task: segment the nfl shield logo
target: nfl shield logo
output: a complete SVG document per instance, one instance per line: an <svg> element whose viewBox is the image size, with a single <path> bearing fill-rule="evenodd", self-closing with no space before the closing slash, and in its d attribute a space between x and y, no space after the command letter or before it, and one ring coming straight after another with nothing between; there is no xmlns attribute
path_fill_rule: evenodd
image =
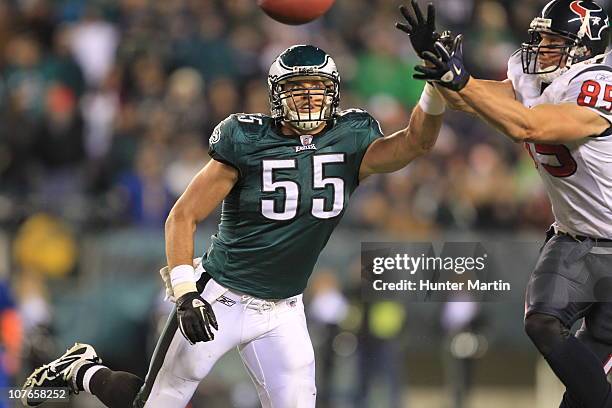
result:
<svg viewBox="0 0 612 408"><path fill-rule="evenodd" d="M300 138L300 140L303 146L306 146L311 144L313 139L313 136L311 135L301 135Z"/></svg>

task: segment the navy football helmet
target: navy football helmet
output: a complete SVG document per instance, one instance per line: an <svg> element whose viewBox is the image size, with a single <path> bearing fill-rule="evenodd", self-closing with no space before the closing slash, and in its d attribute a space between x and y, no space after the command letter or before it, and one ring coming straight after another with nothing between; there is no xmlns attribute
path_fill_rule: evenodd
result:
<svg viewBox="0 0 612 408"><path fill-rule="evenodd" d="M529 42L522 44L521 53L524 73L540 75L543 81L549 83L569 69L573 64L596 56L604 53L610 40L609 17L602 7L590 0L552 0L544 8L540 17L535 18L531 23L529 32L531 37ZM564 41L558 44L541 45L543 34L559 37ZM548 66L542 66L541 55L555 55L558 59L555 64Z"/></svg>

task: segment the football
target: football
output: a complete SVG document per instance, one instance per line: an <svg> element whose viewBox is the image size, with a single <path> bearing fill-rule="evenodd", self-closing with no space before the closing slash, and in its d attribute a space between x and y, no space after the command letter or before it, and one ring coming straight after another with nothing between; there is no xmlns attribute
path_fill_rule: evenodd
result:
<svg viewBox="0 0 612 408"><path fill-rule="evenodd" d="M258 0L258 4L261 9L272 18L282 23L292 25L298 25L307 23L312 21L319 17L328 11L333 4L335 0Z"/></svg>

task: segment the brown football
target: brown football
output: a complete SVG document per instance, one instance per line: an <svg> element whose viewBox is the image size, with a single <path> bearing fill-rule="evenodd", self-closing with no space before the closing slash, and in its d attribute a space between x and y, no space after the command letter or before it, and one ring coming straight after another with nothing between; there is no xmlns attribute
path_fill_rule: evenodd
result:
<svg viewBox="0 0 612 408"><path fill-rule="evenodd" d="M333 4L335 0L258 0L258 4L261 9L272 18L282 23L292 25L298 25L307 23L312 21L319 17L328 11Z"/></svg>

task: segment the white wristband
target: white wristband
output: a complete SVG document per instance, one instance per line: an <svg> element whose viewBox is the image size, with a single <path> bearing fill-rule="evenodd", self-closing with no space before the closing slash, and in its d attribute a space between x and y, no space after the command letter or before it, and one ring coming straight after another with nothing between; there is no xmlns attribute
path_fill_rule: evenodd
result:
<svg viewBox="0 0 612 408"><path fill-rule="evenodd" d="M437 89L427 82L420 97L419 105L423 111L427 114L432 115L440 115L444 113L446 108L446 103L444 99L441 95Z"/></svg>
<svg viewBox="0 0 612 408"><path fill-rule="evenodd" d="M197 291L196 285L195 272L195 268L191 265L178 265L170 270L170 279L171 283L174 293L176 300L186 293L190 292Z"/></svg>

